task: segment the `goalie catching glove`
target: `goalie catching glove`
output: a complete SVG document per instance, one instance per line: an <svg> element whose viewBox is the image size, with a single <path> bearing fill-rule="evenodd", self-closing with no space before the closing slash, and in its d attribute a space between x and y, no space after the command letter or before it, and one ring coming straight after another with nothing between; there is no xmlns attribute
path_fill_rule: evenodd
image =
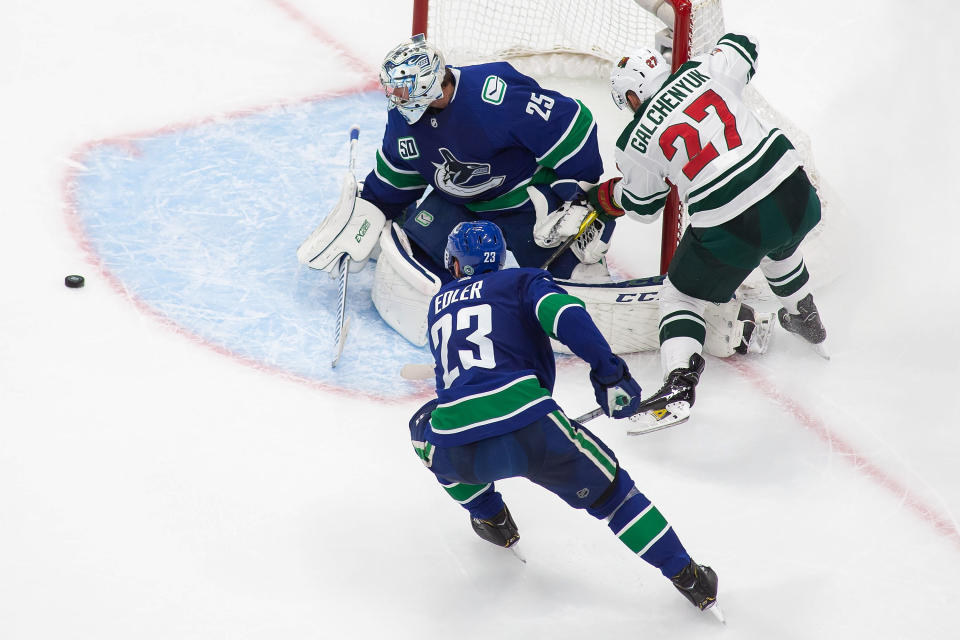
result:
<svg viewBox="0 0 960 640"><path fill-rule="evenodd" d="M536 219L533 229L534 240L537 245L544 248L552 248L558 246L570 237L577 234L583 221L590 212L590 208L578 200L563 201L556 209L551 212L551 202L539 187L531 186L527 190L536 213Z"/></svg>
<svg viewBox="0 0 960 640"><path fill-rule="evenodd" d="M597 402L606 415L615 418L625 418L633 415L636 411L641 399L641 387L631 376L625 362L617 356L611 356L603 365L595 368L590 373L590 379L594 389Z"/></svg>

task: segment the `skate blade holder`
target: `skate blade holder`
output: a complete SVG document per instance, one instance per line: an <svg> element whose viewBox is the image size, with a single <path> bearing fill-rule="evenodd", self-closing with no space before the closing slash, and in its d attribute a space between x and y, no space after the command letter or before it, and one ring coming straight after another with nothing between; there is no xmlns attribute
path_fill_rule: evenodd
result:
<svg viewBox="0 0 960 640"><path fill-rule="evenodd" d="M667 404L664 408L637 414L629 417L630 421L636 423L636 426L628 426L627 435L640 435L666 429L686 422L690 416L690 405L685 400Z"/></svg>

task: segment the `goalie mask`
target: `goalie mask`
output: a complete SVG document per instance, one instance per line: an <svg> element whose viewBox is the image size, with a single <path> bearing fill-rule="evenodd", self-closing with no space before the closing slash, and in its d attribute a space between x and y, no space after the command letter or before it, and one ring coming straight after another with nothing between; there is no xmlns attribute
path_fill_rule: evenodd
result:
<svg viewBox="0 0 960 640"><path fill-rule="evenodd" d="M418 34L394 48L386 57L381 66L379 80L387 95L389 102L388 109L396 108L410 125L418 121L431 102L441 98L443 94L441 86L446 69L442 54L425 40L423 34Z"/></svg>
<svg viewBox="0 0 960 640"><path fill-rule="evenodd" d="M473 222L461 222L449 234L444 254L444 267L454 275L452 260L456 259L460 265L461 277L499 270L505 264L507 250L504 237L499 227L491 221L480 220Z"/></svg>
<svg viewBox="0 0 960 640"><path fill-rule="evenodd" d="M626 95L628 91L633 91L642 102L648 99L660 89L670 72L670 66L662 55L654 49L642 48L624 57L614 66L610 78L612 99L619 109L630 108Z"/></svg>

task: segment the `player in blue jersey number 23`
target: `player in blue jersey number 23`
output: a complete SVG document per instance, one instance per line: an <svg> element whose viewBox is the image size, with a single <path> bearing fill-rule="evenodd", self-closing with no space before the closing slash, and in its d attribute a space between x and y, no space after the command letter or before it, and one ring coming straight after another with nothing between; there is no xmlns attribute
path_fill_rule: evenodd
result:
<svg viewBox="0 0 960 640"><path fill-rule="evenodd" d="M630 550L661 571L700 610L715 606L718 580L713 569L694 563L663 514L639 491L610 448L584 426L567 417L551 395L555 380L555 362L549 339L557 338L591 366L590 378L598 402L608 416L623 418L635 413L641 392L622 359L613 354L579 299L564 292L545 270L530 268L502 269L507 251L502 231L492 221L460 222L449 235L443 263L455 279L441 288L431 301L428 320L430 345L435 361L437 397L419 409L409 423L415 451L451 497L469 512L471 525L479 537L502 547L512 547L519 539L518 529L494 481L520 475L547 489L571 505L603 521Z"/></svg>

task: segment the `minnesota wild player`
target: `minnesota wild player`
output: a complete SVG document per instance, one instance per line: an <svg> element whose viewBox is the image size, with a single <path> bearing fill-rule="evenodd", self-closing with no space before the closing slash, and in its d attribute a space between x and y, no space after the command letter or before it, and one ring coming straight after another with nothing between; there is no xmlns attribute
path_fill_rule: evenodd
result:
<svg viewBox="0 0 960 640"><path fill-rule="evenodd" d="M731 33L722 36L711 53L693 58L674 71L659 52L643 48L620 59L611 72L612 97L619 108L629 108L636 115L618 139L615 157L623 178L613 178L590 190L589 197L596 209L611 215L624 212L646 223L660 216L672 184L676 188L690 218L672 261L659 298L659 333L663 387L639 406L651 420L689 411L704 364L701 354L705 335L704 310L707 302L722 303L729 301L740 284L758 265L782 305L777 317L784 328L811 343L826 357L823 345L826 335L809 286L809 276L798 245L820 219L820 201L802 166L802 159L782 130L764 124L741 99L744 88L756 72L757 44L750 37Z"/></svg>

